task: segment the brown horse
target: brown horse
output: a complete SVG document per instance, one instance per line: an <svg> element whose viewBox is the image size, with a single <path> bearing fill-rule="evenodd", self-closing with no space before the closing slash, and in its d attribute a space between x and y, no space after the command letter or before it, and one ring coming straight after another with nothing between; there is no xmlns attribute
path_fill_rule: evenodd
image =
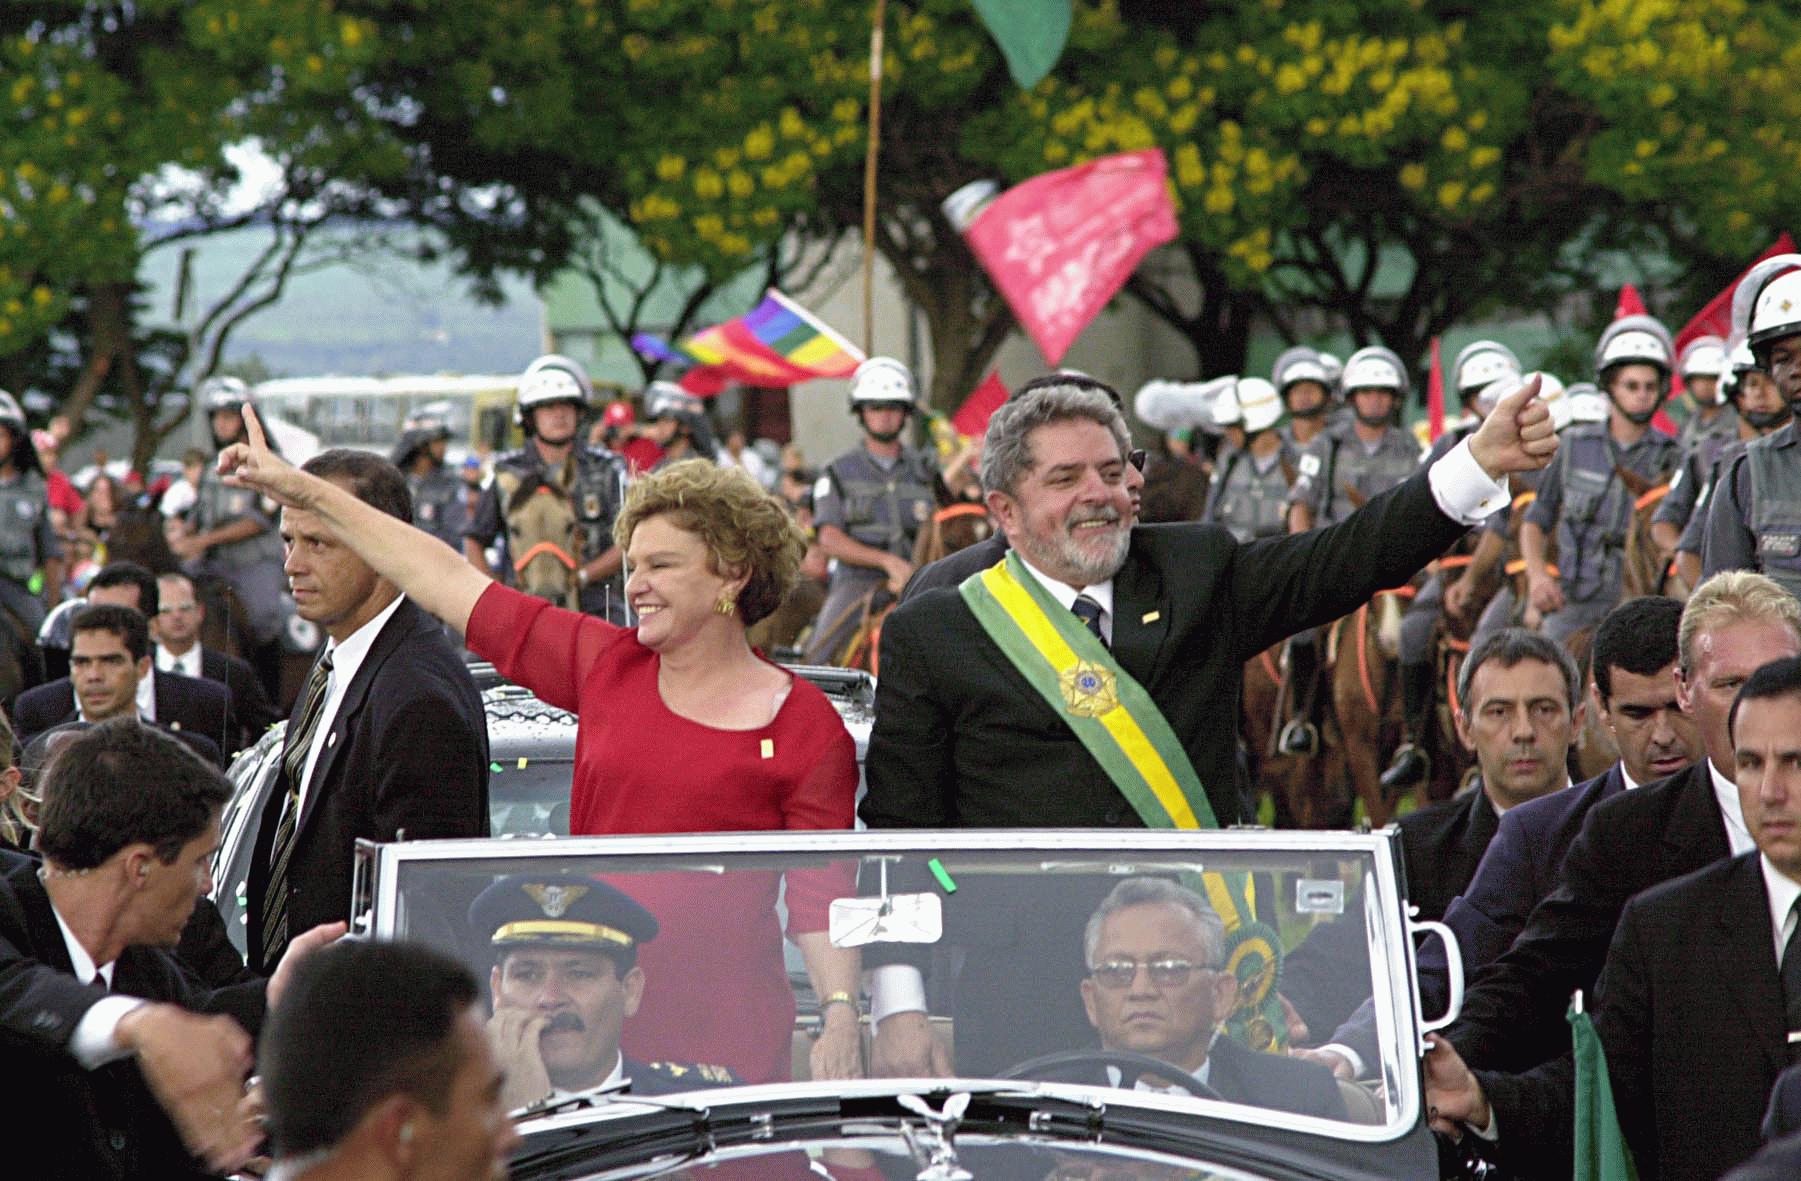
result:
<svg viewBox="0 0 1801 1181"><path fill-rule="evenodd" d="M1402 602L1417 592L1410 586L1379 593L1373 600L1331 625L1325 657L1331 691L1331 708L1342 743L1343 757L1355 796L1362 801L1371 825L1380 827L1392 818L1397 804L1380 785L1379 777L1386 758L1399 742L1404 724L1397 676Z"/></svg>
<svg viewBox="0 0 1801 1181"><path fill-rule="evenodd" d="M585 560L581 552L581 538L575 502L565 487L542 472L522 476L502 469L494 476L506 502L507 551L512 567L512 582L518 589L575 611L580 609L578 572Z"/></svg>
<svg viewBox="0 0 1801 1181"><path fill-rule="evenodd" d="M1341 791L1334 789L1345 781L1342 741L1332 718L1322 717L1319 753L1311 757L1298 757L1277 752L1274 740L1287 713L1287 694L1282 667L1283 644L1278 643L1247 662L1242 680L1240 735L1248 756L1251 780L1258 794L1272 797L1278 826L1316 829L1349 826L1351 800Z"/></svg>
<svg viewBox="0 0 1801 1181"><path fill-rule="evenodd" d="M916 539L912 565L915 569L991 537L995 527L984 506L973 502L958 502L937 510L921 529ZM860 618L857 627L836 663L842 667L862 669L879 675L879 645L882 623L897 601L881 586L877 586L847 609ZM829 629L836 626L836 621L825 621L824 626Z"/></svg>
<svg viewBox="0 0 1801 1181"><path fill-rule="evenodd" d="M1664 595L1685 601L1691 588L1681 576L1674 561L1665 558L1651 535L1651 521L1657 507L1670 488L1670 479L1666 476L1655 482L1621 467L1615 470L1635 498L1632 525L1626 538L1622 563L1622 601L1638 597Z"/></svg>

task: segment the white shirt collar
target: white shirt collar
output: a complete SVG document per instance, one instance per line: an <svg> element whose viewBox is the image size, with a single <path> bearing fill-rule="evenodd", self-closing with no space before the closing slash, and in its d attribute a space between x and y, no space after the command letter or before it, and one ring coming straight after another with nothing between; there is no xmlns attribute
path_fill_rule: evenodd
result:
<svg viewBox="0 0 1801 1181"><path fill-rule="evenodd" d="M1791 911L1797 899L1801 897L1801 884L1776 868L1767 856L1760 854L1759 860L1768 898L1777 963L1780 965L1790 932Z"/></svg>
<svg viewBox="0 0 1801 1181"><path fill-rule="evenodd" d="M77 979L84 983L91 982L97 971L111 989L116 961L97 968L92 957L66 922L52 899L51 907L71 959L73 972Z"/></svg>
<svg viewBox="0 0 1801 1181"><path fill-rule="evenodd" d="M1193 1097L1191 1093L1173 1084L1164 1086L1145 1081L1149 1076L1140 1076L1135 1082L1133 1089L1137 1091ZM1210 1070L1213 1060L1211 1055L1191 1074L1199 1082L1210 1087ZM1117 1067L1107 1066L1108 1086L1118 1087L1123 1074ZM1213 1043L1218 1041L1219 1034L1216 1032L1210 1042L1210 1050Z"/></svg>
<svg viewBox="0 0 1801 1181"><path fill-rule="evenodd" d="M1619 772L1624 785L1625 790L1629 791L1637 789L1640 785L1630 774L1622 760L1618 765Z"/></svg>
<svg viewBox="0 0 1801 1181"><path fill-rule="evenodd" d="M202 645L197 642L184 655L176 656L160 644L156 646L155 666L158 670L177 673L196 678L203 677L203 668Z"/></svg>
<svg viewBox="0 0 1801 1181"><path fill-rule="evenodd" d="M616 1051L616 1059L614 1067L596 1088L616 1088L625 1085L629 1080L625 1073L623 1054ZM595 1088L583 1088L581 1092L568 1091L554 1087L549 1097L552 1102L560 1101Z"/></svg>
<svg viewBox="0 0 1801 1181"><path fill-rule="evenodd" d="M300 805L304 807L316 764L330 737L335 718L348 688L371 650L376 638L406 597L398 594L389 605L340 643L334 641L328 642L327 651L331 654L332 664L325 698L309 752L303 768L299 793Z"/></svg>
<svg viewBox="0 0 1801 1181"><path fill-rule="evenodd" d="M1737 856L1753 851L1756 847L1744 820L1738 789L1734 781L1725 776L1709 758L1708 766L1716 798L1725 823L1726 832L1731 854Z"/></svg>
<svg viewBox="0 0 1801 1181"><path fill-rule="evenodd" d="M1088 585L1079 591L1037 569L1015 548L1021 564L1064 609L1070 609L1079 595L1085 595L1100 605L1102 611L1101 622L1103 635L1110 643L1113 633L1113 582L1111 578L1099 583Z"/></svg>

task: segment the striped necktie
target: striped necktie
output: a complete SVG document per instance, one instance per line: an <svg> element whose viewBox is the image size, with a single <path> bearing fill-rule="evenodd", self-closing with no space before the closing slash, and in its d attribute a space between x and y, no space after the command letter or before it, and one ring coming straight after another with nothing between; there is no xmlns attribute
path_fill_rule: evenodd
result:
<svg viewBox="0 0 1801 1181"><path fill-rule="evenodd" d="M1784 1000L1786 1027L1788 1031L1787 1059L1791 1066L1801 1062L1801 1034L1801 897L1791 906L1788 924L1792 929L1784 948L1779 967L1779 974Z"/></svg>
<svg viewBox="0 0 1801 1181"><path fill-rule="evenodd" d="M304 771L323 710L332 671L332 653L327 650L316 664L309 677L303 709L298 721L287 734L282 757L284 797L279 821L270 846L269 867L262 926L262 962L265 970L272 970L288 941L287 911L288 907L287 872L297 825Z"/></svg>
<svg viewBox="0 0 1801 1181"><path fill-rule="evenodd" d="M1084 594L1077 597L1071 605L1072 612L1080 618L1088 630L1106 647L1107 643L1101 625L1103 610L1099 602Z"/></svg>

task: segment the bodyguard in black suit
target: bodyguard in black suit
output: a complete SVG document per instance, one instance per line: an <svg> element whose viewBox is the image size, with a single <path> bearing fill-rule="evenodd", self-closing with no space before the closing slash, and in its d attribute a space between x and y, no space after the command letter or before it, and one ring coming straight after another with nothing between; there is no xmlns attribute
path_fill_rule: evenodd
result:
<svg viewBox="0 0 1801 1181"><path fill-rule="evenodd" d="M21 743L27 745L41 734L57 726L83 719L97 721L122 713L137 717L137 695L142 676L152 676L156 726L170 731L216 765L223 765L222 743L229 731L230 695L223 685L156 671L151 667L147 623L136 609L114 604L95 604L82 608L71 621L72 664L84 645L97 649L87 658L111 661L122 651L129 658L130 668L119 668L118 694L110 684L82 690L92 695L77 708L77 690L72 678L63 678L25 692L15 702L14 727Z"/></svg>
<svg viewBox="0 0 1801 1181"><path fill-rule="evenodd" d="M332 637L289 721L280 785L261 816L248 882L251 966L261 968L277 960L290 932L349 917L355 841L487 836L488 752L483 704L465 665L441 626L328 534L312 514L287 508L281 517L287 572L300 615L318 624ZM410 515L410 495L397 469L369 453L335 450L314 457L304 468L355 493L359 499L403 520Z"/></svg>
<svg viewBox="0 0 1801 1181"><path fill-rule="evenodd" d="M181 573L169 573L157 578L158 603L151 630L157 642L156 661L160 671L180 673L225 685L230 692L232 711L228 749L230 754L255 742L278 718L266 699L260 680L248 662L229 653L203 647L198 636L205 620L204 607L197 599L191 581Z"/></svg>

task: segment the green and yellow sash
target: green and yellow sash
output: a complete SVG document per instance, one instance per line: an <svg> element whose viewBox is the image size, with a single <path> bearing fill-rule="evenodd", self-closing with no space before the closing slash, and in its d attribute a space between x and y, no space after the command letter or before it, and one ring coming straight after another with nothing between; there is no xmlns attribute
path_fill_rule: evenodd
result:
<svg viewBox="0 0 1801 1181"><path fill-rule="evenodd" d="M1072 612L1061 606L1010 552L1001 562L964 580L958 590L984 630L1027 681L1061 717L1149 828L1218 829L1218 822L1197 772L1155 701ZM1207 872L1196 882L1224 921L1228 936L1228 965L1240 978L1241 1005L1232 1022L1234 1036L1261 1050L1286 1041L1274 994L1280 961L1279 942L1267 926L1255 921L1255 887L1248 874Z"/></svg>

